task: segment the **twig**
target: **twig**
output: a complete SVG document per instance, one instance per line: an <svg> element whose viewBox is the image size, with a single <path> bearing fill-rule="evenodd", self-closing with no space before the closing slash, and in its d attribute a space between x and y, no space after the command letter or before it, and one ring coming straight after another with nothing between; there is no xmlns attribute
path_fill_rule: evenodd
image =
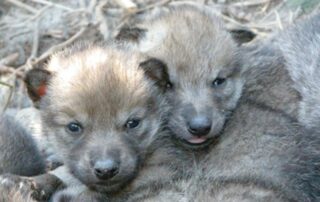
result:
<svg viewBox="0 0 320 202"><path fill-rule="evenodd" d="M268 3L271 1L269 0L257 0L253 1L239 2L231 4L230 4L231 6L240 7L244 7L255 6L263 4Z"/></svg>
<svg viewBox="0 0 320 202"><path fill-rule="evenodd" d="M10 28L14 28L25 27L27 23L34 20L43 14L45 10L46 10L52 6L47 6L43 8L39 11L37 11L37 12L34 16L28 17L29 18L23 21L24 22L17 23L13 23L7 24L1 27L0 26L0 31ZM11 37L11 38L15 37L21 34L16 34L12 36Z"/></svg>
<svg viewBox="0 0 320 202"><path fill-rule="evenodd" d="M52 6L59 8L63 10L70 11L71 11L75 10L71 8L63 5L51 2L44 0L31 0L31 1L42 4Z"/></svg>
<svg viewBox="0 0 320 202"><path fill-rule="evenodd" d="M90 13L93 13L95 8L97 4L97 0L91 0L89 5L88 8L87 8Z"/></svg>
<svg viewBox="0 0 320 202"><path fill-rule="evenodd" d="M245 26L243 24L239 22L234 19L223 14L218 12L215 13L223 18L223 19L232 23L239 26Z"/></svg>
<svg viewBox="0 0 320 202"><path fill-rule="evenodd" d="M45 52L38 58L35 59L32 63L32 65L35 65L43 61L49 57L49 56L55 52L56 52L71 44L80 37L81 37L83 33L87 30L88 27L86 26L82 28L75 34L70 38L67 40L61 43L54 46L53 46Z"/></svg>
<svg viewBox="0 0 320 202"><path fill-rule="evenodd" d="M279 3L274 9L273 7L274 12L275 10L279 10L286 5L285 4L286 1L285 1L281 3ZM261 22L262 22L269 18L272 14L272 12L267 13L261 20L258 21Z"/></svg>
<svg viewBox="0 0 320 202"><path fill-rule="evenodd" d="M8 107L12 97L13 93L14 86L11 85L7 83L0 81L0 85L1 85L5 86L9 88L9 95L4 107L2 111L2 113L4 113Z"/></svg>
<svg viewBox="0 0 320 202"><path fill-rule="evenodd" d="M6 74L8 73L15 74L17 77L22 78L24 77L24 73L20 70L19 69L15 69L15 68L3 65L0 65L0 74Z"/></svg>
<svg viewBox="0 0 320 202"><path fill-rule="evenodd" d="M143 8L137 10L133 13L131 14L135 14L147 11L148 10L150 10L156 7L160 7L168 4L173 0L163 0L163 1L153 4L148 5Z"/></svg>
<svg viewBox="0 0 320 202"><path fill-rule="evenodd" d="M103 9L104 7L107 3L107 1L101 1L96 7L96 13L95 17L96 19L99 23L99 30L101 34L102 34L105 39L109 38L110 34L110 32L108 28L108 25L106 19L104 15Z"/></svg>
<svg viewBox="0 0 320 202"><path fill-rule="evenodd" d="M276 16L276 20L278 25L281 31L282 29L283 31L283 25L280 18L279 13L276 11L274 11L274 12Z"/></svg>
<svg viewBox="0 0 320 202"><path fill-rule="evenodd" d="M128 18L139 13L145 12L152 9L156 7L160 7L170 3L173 0L166 0L153 4L145 6L144 8L138 9L135 11L131 13L129 13L123 16L121 20L120 21L119 25L116 27L118 28L122 26Z"/></svg>
<svg viewBox="0 0 320 202"><path fill-rule="evenodd" d="M6 0L9 2L28 11L32 13L37 13L37 10L28 5L17 0Z"/></svg>
<svg viewBox="0 0 320 202"><path fill-rule="evenodd" d="M11 65L19 58L19 54L20 53L16 52L12 54L11 54L0 60L0 65L6 65L4 66Z"/></svg>
<svg viewBox="0 0 320 202"><path fill-rule="evenodd" d="M39 11L38 10L37 14L29 18L30 19L27 19L32 21L36 19L44 13L44 11L46 11L49 7L50 9L51 5L47 5L49 6L46 6Z"/></svg>
<svg viewBox="0 0 320 202"><path fill-rule="evenodd" d="M130 0L115 0L118 5L123 8L129 11L133 11L137 10L137 5L133 2Z"/></svg>
<svg viewBox="0 0 320 202"><path fill-rule="evenodd" d="M271 1L267 1L267 2L263 8L261 9L264 14L269 8L271 4Z"/></svg>
<svg viewBox="0 0 320 202"><path fill-rule="evenodd" d="M40 21L39 18L38 18L35 23L34 26L33 38L32 51L30 56L29 59L33 59L33 58L37 57L38 50L39 46L39 25Z"/></svg>

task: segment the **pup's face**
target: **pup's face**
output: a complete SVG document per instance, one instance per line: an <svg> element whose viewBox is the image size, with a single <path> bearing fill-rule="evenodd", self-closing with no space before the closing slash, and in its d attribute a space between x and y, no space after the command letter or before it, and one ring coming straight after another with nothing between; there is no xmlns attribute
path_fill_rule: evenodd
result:
<svg viewBox="0 0 320 202"><path fill-rule="evenodd" d="M142 38L137 44L140 50L153 57L159 58L167 64L168 70L168 88L166 95L173 109L171 112L168 124L172 133L188 146L195 148L202 147L206 145L214 138L220 134L228 117L233 109L234 109L241 94L243 83L240 73L240 60L238 46L231 36L222 26L219 20L210 14L198 8L186 7L182 9L172 9L169 13L159 17L149 23L140 25L141 30L146 30Z"/></svg>
<svg viewBox="0 0 320 202"><path fill-rule="evenodd" d="M46 94L41 102L41 109L43 113L44 128L48 128L48 133L55 143L57 150L63 158L71 173L90 188L102 192L112 192L118 190L135 176L143 156L161 126L162 114L165 110L162 106L163 102L152 82L146 79L144 71L139 64L147 59L137 54L113 48L86 47L86 49L73 52L66 52L53 56L48 66L52 76Z"/></svg>
<svg viewBox="0 0 320 202"><path fill-rule="evenodd" d="M217 60L212 61L207 58L194 58L201 64L188 64L181 61L176 64L169 64L169 71L171 87L166 94L169 101L173 109L168 123L169 127L173 134L189 146L194 148L204 146L220 134L228 117L236 106L238 100L241 94L242 84L237 68L237 64L227 63L217 64ZM178 68L183 66L183 70Z"/></svg>
<svg viewBox="0 0 320 202"><path fill-rule="evenodd" d="M240 76L240 71L232 45L225 41L221 50L218 50L220 45L216 43L203 52L199 50L206 48L201 46L201 42L198 43L197 51L191 49L185 53L180 49L171 54L176 57L168 61L169 87L165 94L172 107L172 109L168 123L171 132L189 147L198 148L205 146L220 134L228 117L236 106L241 94L243 83Z"/></svg>

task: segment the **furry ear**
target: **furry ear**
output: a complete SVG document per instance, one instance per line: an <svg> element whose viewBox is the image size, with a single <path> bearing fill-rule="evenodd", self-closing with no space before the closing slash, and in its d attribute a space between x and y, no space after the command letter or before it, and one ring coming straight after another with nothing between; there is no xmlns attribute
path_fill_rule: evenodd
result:
<svg viewBox="0 0 320 202"><path fill-rule="evenodd" d="M144 29L142 29L138 27L129 27L125 26L120 29L120 30L117 34L115 38L118 40L123 41L138 42L145 33L147 31Z"/></svg>
<svg viewBox="0 0 320 202"><path fill-rule="evenodd" d="M146 76L153 81L154 81L157 86L164 90L171 87L171 85L169 77L167 70L167 65L160 60L159 60L155 58L151 58L143 62L141 62L139 66L144 70Z"/></svg>
<svg viewBox="0 0 320 202"><path fill-rule="evenodd" d="M244 43L247 43L253 40L256 36L256 34L250 30L246 29L233 29L229 30L229 32L234 40L240 45Z"/></svg>
<svg viewBox="0 0 320 202"><path fill-rule="evenodd" d="M28 71L24 80L24 81L26 85L28 94L32 101L36 104L37 104L37 102L41 100L41 99L46 93L48 82L49 81L51 77L51 73L44 69L36 68Z"/></svg>

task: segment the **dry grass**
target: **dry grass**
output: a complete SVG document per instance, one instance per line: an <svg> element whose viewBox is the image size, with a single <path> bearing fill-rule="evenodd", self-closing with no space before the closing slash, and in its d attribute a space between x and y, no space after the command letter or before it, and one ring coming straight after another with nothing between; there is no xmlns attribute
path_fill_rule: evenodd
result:
<svg viewBox="0 0 320 202"><path fill-rule="evenodd" d="M138 18L163 6L166 6L175 0L77 0L0 0L0 113L9 107L19 109L32 105L26 95L24 87L21 81L23 78L26 70L36 67L44 65L49 56L54 52L60 50L76 41L85 39L95 41L108 39L113 36L115 30L124 24L130 23L132 19ZM319 10L319 4L318 0L209 0L196 0L197 2L208 5L220 16L224 19L229 28L240 27L246 27L257 33L259 37L264 37L277 30L282 29L292 22L298 17L313 10Z"/></svg>

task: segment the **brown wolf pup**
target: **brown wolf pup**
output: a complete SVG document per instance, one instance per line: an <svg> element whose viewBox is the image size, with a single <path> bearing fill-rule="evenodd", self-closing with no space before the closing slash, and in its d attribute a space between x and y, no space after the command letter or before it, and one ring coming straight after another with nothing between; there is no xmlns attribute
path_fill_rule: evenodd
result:
<svg viewBox="0 0 320 202"><path fill-rule="evenodd" d="M166 82L156 82L165 79L165 66L160 60L149 58L130 50L126 45L111 43L105 46L79 44L62 52L53 55L46 69L31 70L28 75L47 74L49 79L46 93L40 100L40 109L42 117L44 132L55 145L57 151L63 159L65 166L52 172L68 185L75 186L54 196L53 200L61 200L65 198L76 197L78 193L88 193L88 197L111 197L119 192L135 178L141 166L145 168L144 158L155 150L163 151L154 156L155 160L150 160L149 167L157 168L164 164L164 170L156 169L159 174L158 178L163 177L160 173L168 173L168 179L171 179L170 172L175 173L175 168L169 166L173 158L166 158L166 156L178 156L165 148L170 147L164 143L172 137L160 133L168 108L166 103L161 95L166 89ZM129 186L141 186L149 177L141 179L140 184L136 182ZM150 171L143 174L150 177L149 181L153 181L155 175ZM39 185L34 177L29 180ZM29 79L38 79L39 77L30 76ZM71 191L75 187L75 194ZM72 178L70 181L64 177Z"/></svg>

